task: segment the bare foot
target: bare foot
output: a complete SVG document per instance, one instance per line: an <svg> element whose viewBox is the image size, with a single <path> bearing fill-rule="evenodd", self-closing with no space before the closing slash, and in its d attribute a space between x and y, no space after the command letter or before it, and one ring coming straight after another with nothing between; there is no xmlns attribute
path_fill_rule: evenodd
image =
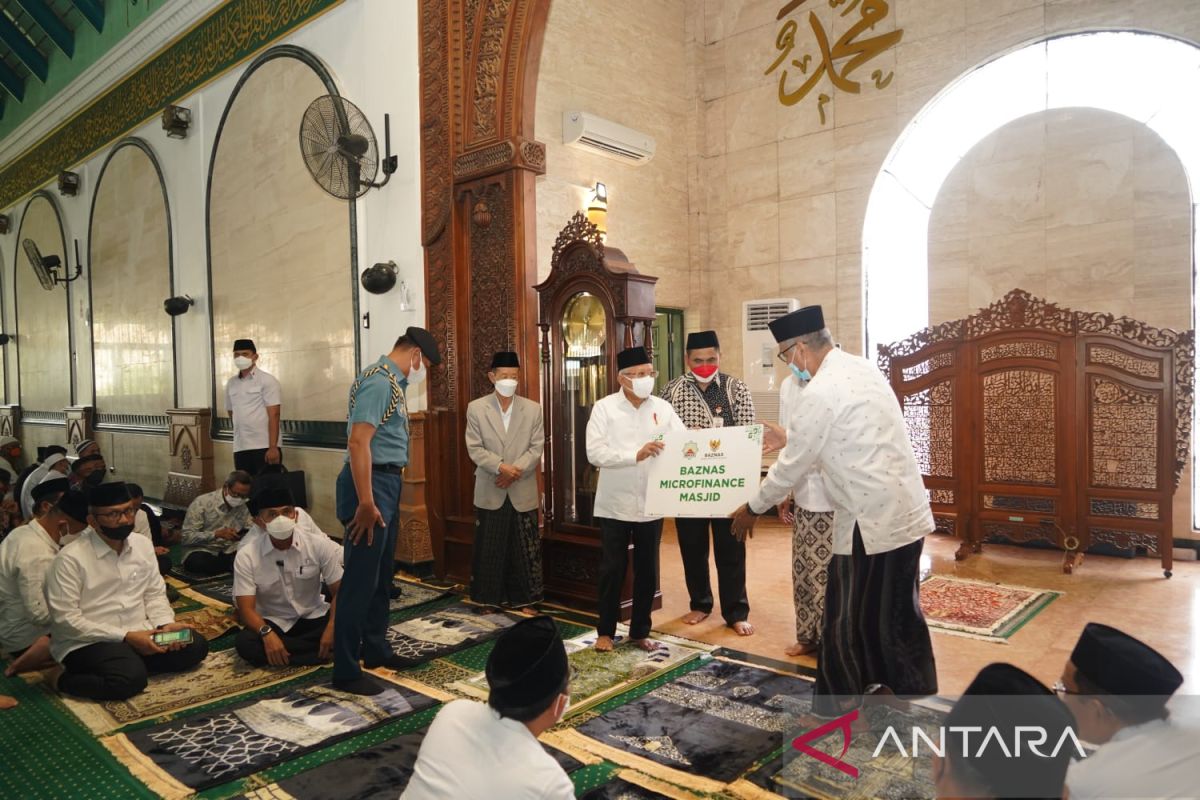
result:
<svg viewBox="0 0 1200 800"><path fill-rule="evenodd" d="M658 649L658 643L649 639L631 639L631 642L638 648L648 652L652 652Z"/></svg>
<svg viewBox="0 0 1200 800"><path fill-rule="evenodd" d="M700 611L691 611L682 617L682 621L686 624L691 625L697 624L708 618L709 613Z"/></svg>
<svg viewBox="0 0 1200 800"><path fill-rule="evenodd" d="M7 696L0 695L0 710L4 710L12 708L19 704L15 698Z"/></svg>
<svg viewBox="0 0 1200 800"><path fill-rule="evenodd" d="M49 636L42 636L26 649L24 653L13 661L5 670L5 677L11 677L26 672L36 671L53 667L55 663L50 655L50 641Z"/></svg>
<svg viewBox="0 0 1200 800"><path fill-rule="evenodd" d="M44 682L52 689L57 692L58 688L59 680L66 669L60 665L55 665L54 667L42 673Z"/></svg>
<svg viewBox="0 0 1200 800"><path fill-rule="evenodd" d="M743 620L734 623L730 626L741 636L750 636L754 634L754 627L747 621Z"/></svg>
<svg viewBox="0 0 1200 800"><path fill-rule="evenodd" d="M613 650L614 645L612 637L606 636L598 636L593 646L596 651L601 652L609 652Z"/></svg>
<svg viewBox="0 0 1200 800"><path fill-rule="evenodd" d="M785 649L785 654L790 657L796 657L806 655L815 652L819 649L819 643L811 642L804 642L799 641Z"/></svg>

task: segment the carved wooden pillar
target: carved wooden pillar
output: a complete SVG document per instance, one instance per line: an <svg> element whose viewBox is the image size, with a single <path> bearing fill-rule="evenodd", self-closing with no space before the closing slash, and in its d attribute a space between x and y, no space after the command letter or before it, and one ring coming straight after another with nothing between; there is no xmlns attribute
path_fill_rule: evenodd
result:
<svg viewBox="0 0 1200 800"><path fill-rule="evenodd" d="M17 432L19 428L21 416L21 407L17 404L10 404L6 405L0 405L0 436L11 436L19 438Z"/></svg>
<svg viewBox="0 0 1200 800"><path fill-rule="evenodd" d="M426 501L426 473L425 469L426 449L426 413L420 412L410 415L409 464L404 473L399 509L400 523L394 558L404 570L416 575L425 576L432 572L434 563Z"/></svg>
<svg viewBox="0 0 1200 800"><path fill-rule="evenodd" d="M86 439L94 439L93 423L94 419L94 406L73 406L64 409L66 424L66 442L73 446Z"/></svg>
<svg viewBox="0 0 1200 800"><path fill-rule="evenodd" d="M166 410L170 421L168 439L172 464L165 483L163 502L166 506L185 507L198 495L215 489L213 446L211 436L211 410L207 408L183 408Z"/></svg>
<svg viewBox="0 0 1200 800"><path fill-rule="evenodd" d="M431 373L426 455L427 499L436 573L466 582L469 578L474 530L473 469L462 440L465 410L470 400L491 390L484 373L494 350L516 350L524 366L520 393L539 399L535 252L534 178L545 171L545 147L532 139L534 93L549 0L422 0L420 8L422 114L422 233L426 254L427 323L446 356Z"/></svg>

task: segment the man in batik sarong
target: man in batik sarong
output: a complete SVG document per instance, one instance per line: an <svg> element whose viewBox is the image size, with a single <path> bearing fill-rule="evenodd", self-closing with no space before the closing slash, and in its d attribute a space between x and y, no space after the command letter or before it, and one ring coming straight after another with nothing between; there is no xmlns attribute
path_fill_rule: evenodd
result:
<svg viewBox="0 0 1200 800"><path fill-rule="evenodd" d="M769 323L781 357L811 380L792 406L787 430L768 425L765 446L783 449L754 498L734 513L734 535L750 535L756 518L785 498L814 467L820 469L835 512L833 554L828 571L814 706L814 712L834 716L857 704L868 687L877 683L902 696L924 696L937 691L937 678L929 632L918 601L919 560L925 536L934 529L931 509L898 401L887 381L873 363L835 348L819 306L808 306Z"/></svg>
<svg viewBox="0 0 1200 800"><path fill-rule="evenodd" d="M516 352L495 352L487 375L495 390L471 402L467 408L465 439L468 455L476 465L474 499L476 521L470 594L473 601L490 606L521 608L541 601L543 584L537 510L539 503L537 472L544 445L543 415L539 404L516 394L520 379L520 363Z"/></svg>

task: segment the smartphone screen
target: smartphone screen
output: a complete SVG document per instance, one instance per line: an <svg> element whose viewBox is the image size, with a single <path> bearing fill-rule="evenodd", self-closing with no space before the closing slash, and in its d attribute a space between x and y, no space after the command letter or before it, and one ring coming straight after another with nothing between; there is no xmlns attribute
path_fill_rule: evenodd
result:
<svg viewBox="0 0 1200 800"><path fill-rule="evenodd" d="M184 629L184 630L165 632L158 632L153 634L152 639L158 645L164 647L171 644L180 643L190 643L193 638L193 633L191 629Z"/></svg>

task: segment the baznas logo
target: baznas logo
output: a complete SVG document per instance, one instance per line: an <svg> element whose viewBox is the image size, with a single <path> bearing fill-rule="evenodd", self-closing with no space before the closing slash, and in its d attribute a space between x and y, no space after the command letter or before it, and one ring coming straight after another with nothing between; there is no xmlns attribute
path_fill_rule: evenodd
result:
<svg viewBox="0 0 1200 800"><path fill-rule="evenodd" d="M721 440L719 439L712 439L709 443L710 452L716 452L720 449Z"/></svg>
<svg viewBox="0 0 1200 800"><path fill-rule="evenodd" d="M698 454L698 444L694 442L688 442L684 444L683 452L683 456L688 459L695 458Z"/></svg>

